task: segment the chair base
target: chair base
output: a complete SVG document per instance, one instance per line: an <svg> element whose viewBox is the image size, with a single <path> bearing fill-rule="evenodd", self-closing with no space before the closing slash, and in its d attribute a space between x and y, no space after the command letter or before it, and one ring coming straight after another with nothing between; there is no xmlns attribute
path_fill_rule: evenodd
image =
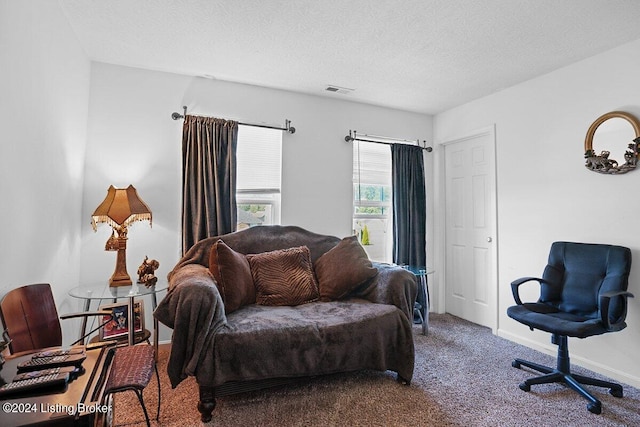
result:
<svg viewBox="0 0 640 427"><path fill-rule="evenodd" d="M553 383L563 383L589 401L587 405L587 409L594 414L600 414L602 410L602 403L582 386L583 384L609 388L609 393L615 397L623 398L623 389L620 384L576 374L571 374L568 353L567 337L554 335L552 342L558 345L558 360L557 368L552 368L532 362L521 359L516 359L512 362L512 366L519 369L524 366L544 374L538 377L530 378L519 384L519 388L526 392L530 391L531 385Z"/></svg>

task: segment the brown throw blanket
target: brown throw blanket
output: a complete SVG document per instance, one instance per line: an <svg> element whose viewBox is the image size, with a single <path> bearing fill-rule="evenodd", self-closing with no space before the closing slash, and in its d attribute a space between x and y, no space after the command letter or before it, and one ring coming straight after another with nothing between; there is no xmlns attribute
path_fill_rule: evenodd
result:
<svg viewBox="0 0 640 427"><path fill-rule="evenodd" d="M168 363L168 373L173 389L188 376L195 376L202 356L213 347L212 340L217 331L227 323L222 300L208 269L200 265L193 264L185 266L175 273L171 279L171 286L168 293L155 310L154 315L159 321L173 329L171 354Z"/></svg>
<svg viewBox="0 0 640 427"><path fill-rule="evenodd" d="M355 291L354 299L333 303L317 302L295 307L276 307L248 306L232 314L227 322L222 301L209 270L201 265L190 264L174 271L169 292L153 314L159 321L173 329L172 349L168 365L168 375L174 388L188 376L196 376L199 384L217 386L227 381L259 378L258 373L267 370L281 376L300 376L363 369L391 369L399 373L405 380L411 380L414 366L414 350L411 332L411 322L417 287L414 276L409 272L396 267L376 265L380 270L379 276ZM256 340L276 345L258 349L260 354L253 353ZM395 337L393 343L380 347L384 335ZM279 352L280 357L265 357L269 351ZM306 356L296 359L300 349L306 349ZM353 349L366 350L354 355ZM281 357L284 350L289 357ZM394 305L402 311L393 310ZM349 343L360 343L354 347ZM272 337L265 341L265 335Z"/></svg>
<svg viewBox="0 0 640 427"><path fill-rule="evenodd" d="M217 386L227 381L311 375L360 369L391 369L407 380L412 380L414 353L412 332L413 306L418 291L415 275L403 269L382 264L373 264L380 271L377 276L354 291L350 299L328 303L316 302L294 307L268 307L253 305L246 306L226 317L222 300L208 267L211 245L221 237L228 246L243 254L256 253L305 245L309 247L313 261L336 245L341 240L336 237L316 234L295 226L263 226L202 240L192 247L169 274L170 289L153 314L159 321L173 329L171 354L168 365L168 374L173 388L188 376L195 376L200 385Z"/></svg>
<svg viewBox="0 0 640 427"><path fill-rule="evenodd" d="M203 365L214 364L215 377L196 376L199 384L216 387L229 382L259 380L267 378L292 378L368 369L381 371L392 370L408 381L412 380L414 365L414 350L411 327L405 315L392 305L374 304L364 300L354 298L343 301L316 302L295 306L266 307L259 305L250 305L228 315L228 324L216 334L211 361L206 355Z"/></svg>

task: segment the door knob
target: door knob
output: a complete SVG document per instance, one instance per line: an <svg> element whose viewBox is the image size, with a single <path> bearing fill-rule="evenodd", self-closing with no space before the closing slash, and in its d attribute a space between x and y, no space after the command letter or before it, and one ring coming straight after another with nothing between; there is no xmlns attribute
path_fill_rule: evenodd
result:
<svg viewBox="0 0 640 427"><path fill-rule="evenodd" d="M492 242L492 237L487 237L487 242Z"/></svg>

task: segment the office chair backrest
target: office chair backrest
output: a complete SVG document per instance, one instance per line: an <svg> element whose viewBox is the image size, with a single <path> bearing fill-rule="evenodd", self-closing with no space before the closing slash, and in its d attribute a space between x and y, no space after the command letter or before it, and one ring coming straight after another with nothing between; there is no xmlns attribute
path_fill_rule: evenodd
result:
<svg viewBox="0 0 640 427"><path fill-rule="evenodd" d="M631 251L625 247L610 245L563 242L553 242L550 252L548 263L543 274L543 278L551 283L541 285L541 295L539 301L553 306L562 311L589 318L599 318L598 307L599 295L604 292L616 290L627 290L631 261ZM623 314L623 308L613 300L609 314L613 321Z"/></svg>
<svg viewBox="0 0 640 427"><path fill-rule="evenodd" d="M35 284L25 286L9 291L0 302L0 316L9 336L12 341L9 347L11 353L56 346L60 346L62 342L62 333L60 323L51 288L49 284Z"/></svg>

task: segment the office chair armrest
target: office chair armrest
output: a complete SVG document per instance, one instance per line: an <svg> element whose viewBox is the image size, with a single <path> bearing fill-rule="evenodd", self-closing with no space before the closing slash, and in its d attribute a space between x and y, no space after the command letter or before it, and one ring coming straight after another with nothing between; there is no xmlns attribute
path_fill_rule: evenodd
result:
<svg viewBox="0 0 640 427"><path fill-rule="evenodd" d="M111 311L101 310L103 311L83 312L71 313L59 316L62 320L70 319L75 318L81 317L104 316L109 316L113 315Z"/></svg>
<svg viewBox="0 0 640 427"><path fill-rule="evenodd" d="M615 331L621 329L617 326L621 325L626 317L627 307L627 299L635 297L632 293L625 291L609 291L600 295L599 302L601 321L604 327L609 331ZM622 313L618 319L616 319L616 323L611 324L609 317L609 309L611 301L613 297L621 297L623 309Z"/></svg>
<svg viewBox="0 0 640 427"><path fill-rule="evenodd" d="M515 301L517 305L524 305L519 295L519 289L520 285L530 281L536 281L540 283L550 283L545 280L541 278L533 277L523 277L513 281L511 284L512 292Z"/></svg>

